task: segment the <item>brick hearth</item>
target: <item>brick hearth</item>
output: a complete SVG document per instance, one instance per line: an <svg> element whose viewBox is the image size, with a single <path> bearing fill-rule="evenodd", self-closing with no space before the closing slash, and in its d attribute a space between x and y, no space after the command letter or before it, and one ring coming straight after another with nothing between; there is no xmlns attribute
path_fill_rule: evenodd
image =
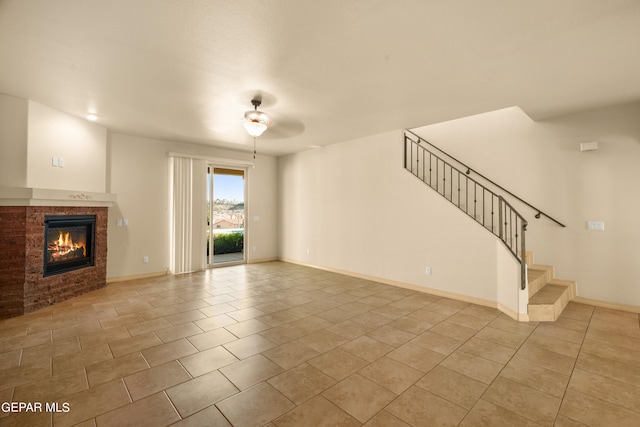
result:
<svg viewBox="0 0 640 427"><path fill-rule="evenodd" d="M62 207L0 206L0 318L11 317L34 311L71 298L106 286L107 230L108 207ZM44 236L44 219L45 215L96 215L95 246L95 262L94 266L43 278Z"/></svg>

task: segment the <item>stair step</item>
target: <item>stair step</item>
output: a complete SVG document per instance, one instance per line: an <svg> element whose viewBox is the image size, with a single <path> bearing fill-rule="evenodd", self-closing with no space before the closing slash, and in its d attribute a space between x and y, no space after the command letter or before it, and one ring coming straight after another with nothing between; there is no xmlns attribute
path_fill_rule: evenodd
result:
<svg viewBox="0 0 640 427"><path fill-rule="evenodd" d="M538 270L529 268L528 271L528 279L529 283L530 283L536 280L545 274L547 272L544 270Z"/></svg>
<svg viewBox="0 0 640 427"><path fill-rule="evenodd" d="M527 251L526 256L528 267L527 271L528 277L528 292L529 296L528 311L530 321L556 321L570 300L576 296L576 290L577 286L575 281L560 279L555 278L555 267L547 265L534 264L533 253Z"/></svg>
<svg viewBox="0 0 640 427"><path fill-rule="evenodd" d="M536 294L529 298L528 311L530 321L556 321L568 303L575 295L575 282L558 279L552 279L549 283L545 284Z"/></svg>
<svg viewBox="0 0 640 427"><path fill-rule="evenodd" d="M574 299L577 295L577 286L576 282L571 280L561 279L554 278L548 282L553 285L558 285L567 287L569 300Z"/></svg>
<svg viewBox="0 0 640 427"><path fill-rule="evenodd" d="M545 265L538 265L534 264L529 266L527 270L528 284L528 294L530 298L534 295L547 283L554 278L554 267Z"/></svg>
<svg viewBox="0 0 640 427"><path fill-rule="evenodd" d="M554 284L548 283L533 296L529 300L529 304L553 304L567 291L568 287L561 285Z"/></svg>

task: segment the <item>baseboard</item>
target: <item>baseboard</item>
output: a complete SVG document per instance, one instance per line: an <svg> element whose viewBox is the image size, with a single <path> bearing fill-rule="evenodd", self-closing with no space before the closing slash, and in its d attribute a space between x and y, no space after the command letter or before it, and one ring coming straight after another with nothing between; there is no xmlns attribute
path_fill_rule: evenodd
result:
<svg viewBox="0 0 640 427"><path fill-rule="evenodd" d="M517 313L503 305L496 302L479 298L444 291L383 278L333 268L314 265L284 258L279 258L280 261L344 275L399 287L429 294L453 299L474 304L498 309L515 320L522 321L528 321L528 314L524 313Z"/></svg>
<svg viewBox="0 0 640 427"><path fill-rule="evenodd" d="M136 275L123 276L107 278L106 282L107 284L128 281L137 280L157 277L164 276L172 274L169 270L166 271L149 273Z"/></svg>
<svg viewBox="0 0 640 427"><path fill-rule="evenodd" d="M174 273L168 269L165 271L134 275L107 278L106 282L107 284L127 281L143 279L151 278L169 275L173 275ZM247 261L246 264L251 264L278 261L280 260L277 258L262 258L264 259L259 259ZM235 265L245 264L246 262L242 261L237 263L226 263L220 267ZM203 270L197 270L195 271L181 273L179 274L183 274L194 273Z"/></svg>
<svg viewBox="0 0 640 427"><path fill-rule="evenodd" d="M278 261L278 259L276 258L264 258L262 259L249 260L245 261L244 260L238 261L234 261L217 264L213 264L212 268L222 268L232 266L262 263Z"/></svg>
<svg viewBox="0 0 640 427"><path fill-rule="evenodd" d="M631 305L622 304L599 300L576 296L570 301L574 302L606 308L624 311L635 313L640 313L640 307Z"/></svg>
<svg viewBox="0 0 640 427"><path fill-rule="evenodd" d="M150 278L174 274L171 270L167 269L166 271L141 274L135 275L123 276L107 278L106 282L107 284L112 283L134 280ZM266 258L247 261L246 264L263 263L268 262L279 261L279 258ZM198 270L194 271L181 273L180 274L190 273L194 273L203 270ZM237 265L235 264L229 263L221 266ZM246 262L242 261L236 264L243 264Z"/></svg>
<svg viewBox="0 0 640 427"><path fill-rule="evenodd" d="M528 313L519 313L502 304L498 303L496 308L502 312L506 315L515 320L521 322L529 322L529 317Z"/></svg>
<svg viewBox="0 0 640 427"><path fill-rule="evenodd" d="M274 258L265 258L252 260L248 260L247 263L248 264L253 264L260 263L271 262L280 261L280 259L276 257L272 257Z"/></svg>

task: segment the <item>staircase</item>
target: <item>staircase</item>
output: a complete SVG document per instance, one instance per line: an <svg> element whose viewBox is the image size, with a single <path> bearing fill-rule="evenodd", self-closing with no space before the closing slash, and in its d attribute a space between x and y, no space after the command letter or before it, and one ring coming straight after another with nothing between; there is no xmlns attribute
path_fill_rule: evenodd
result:
<svg viewBox="0 0 640 427"><path fill-rule="evenodd" d="M533 261L533 253L526 251L525 245L526 219L514 209L504 197L493 191L497 188L536 212L535 218L545 217L562 227L566 226L525 201L422 138L409 131L405 131L404 152L404 168L415 176L501 240L520 264L521 276L520 288L524 291L528 286L528 316L530 321L555 321L572 298L576 297L576 282L555 278L554 266L537 265ZM481 179L483 183L473 177Z"/></svg>
<svg viewBox="0 0 640 427"><path fill-rule="evenodd" d="M555 268L552 266L534 264L533 253L527 251L525 257L527 266L528 286L528 294L529 298L528 309L529 321L555 321L559 316L570 300L576 296L576 282L574 281L555 278Z"/></svg>
<svg viewBox="0 0 640 427"><path fill-rule="evenodd" d="M520 265L520 286L523 291L526 287L526 264L524 259L527 222L522 215L517 212L510 203L487 186L470 176L472 170L456 159L416 135L406 131L404 145L404 168L498 238L511 253ZM458 168L452 163L458 163Z"/></svg>

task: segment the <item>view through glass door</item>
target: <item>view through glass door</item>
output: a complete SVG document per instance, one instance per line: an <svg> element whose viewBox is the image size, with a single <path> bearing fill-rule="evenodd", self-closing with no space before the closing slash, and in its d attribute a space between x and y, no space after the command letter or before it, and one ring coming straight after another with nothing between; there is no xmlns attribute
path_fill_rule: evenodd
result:
<svg viewBox="0 0 640 427"><path fill-rule="evenodd" d="M245 189L245 170L210 166L207 175L207 206L208 210L207 245L207 266L215 266L224 264L245 262Z"/></svg>

